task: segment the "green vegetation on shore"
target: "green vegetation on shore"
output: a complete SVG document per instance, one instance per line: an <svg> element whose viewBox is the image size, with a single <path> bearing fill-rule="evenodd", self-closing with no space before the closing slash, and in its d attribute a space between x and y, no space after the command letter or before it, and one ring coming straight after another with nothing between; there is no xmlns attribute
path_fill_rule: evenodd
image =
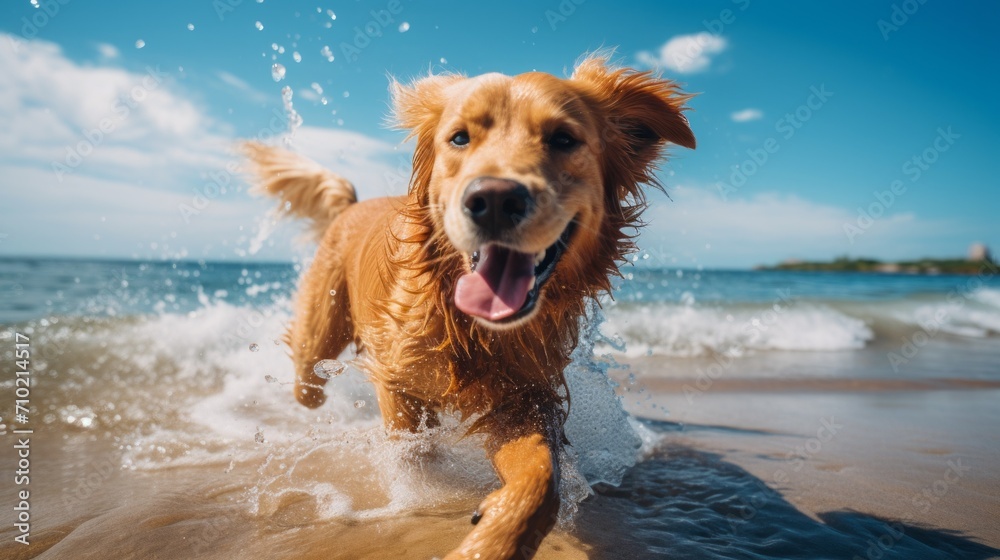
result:
<svg viewBox="0 0 1000 560"><path fill-rule="evenodd" d="M791 260L772 266L758 266L757 270L813 271L828 272L853 272L919 274L979 274L985 271L997 272L998 268L996 261L988 257L980 260L954 259L937 259L927 258L913 261L887 262L866 258L839 257L832 261L826 262L818 262Z"/></svg>

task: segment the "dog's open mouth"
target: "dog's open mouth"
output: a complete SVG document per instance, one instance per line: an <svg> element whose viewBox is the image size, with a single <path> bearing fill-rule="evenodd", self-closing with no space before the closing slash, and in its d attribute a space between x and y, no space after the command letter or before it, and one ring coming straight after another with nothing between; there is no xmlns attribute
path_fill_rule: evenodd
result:
<svg viewBox="0 0 1000 560"><path fill-rule="evenodd" d="M471 258L471 272L464 275L458 280L454 298L456 306L467 314L500 323L514 321L530 313L538 300L541 289L550 277L568 245L574 226L573 221L554 244L536 254L524 253L492 243L483 245Z"/></svg>

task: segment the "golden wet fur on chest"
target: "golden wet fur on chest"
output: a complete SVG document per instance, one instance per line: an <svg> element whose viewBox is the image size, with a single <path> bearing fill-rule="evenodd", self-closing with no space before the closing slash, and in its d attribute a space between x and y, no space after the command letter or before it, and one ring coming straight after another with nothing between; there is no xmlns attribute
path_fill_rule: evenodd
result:
<svg viewBox="0 0 1000 560"><path fill-rule="evenodd" d="M415 430L436 424L439 412L453 412L476 419L470 429L485 433L488 453L504 485L485 499L474 516L475 527L446 558L530 558L554 523L558 507L559 448L566 442L562 430L569 395L562 375L578 337L578 325L587 301L606 290L628 250L645 201L640 185L655 183L652 170L667 141L693 148L695 140L681 111L687 98L672 83L647 73L609 66L605 57L593 56L582 61L568 80L545 74L425 77L409 85L392 84L396 120L416 141L408 195L357 202L352 184L310 161L281 149L251 143L244 147L264 192L290 204L290 213L311 221L320 237L315 259L301 281L288 341L296 367L295 397L307 407L321 406L325 380L312 373L317 360L336 357L351 343L357 344L375 386L384 423L389 430Z"/></svg>

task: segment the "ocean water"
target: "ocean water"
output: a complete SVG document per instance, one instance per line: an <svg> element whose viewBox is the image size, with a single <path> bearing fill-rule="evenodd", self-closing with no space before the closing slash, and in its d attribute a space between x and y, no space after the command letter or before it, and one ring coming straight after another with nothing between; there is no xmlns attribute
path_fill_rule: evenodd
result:
<svg viewBox="0 0 1000 560"><path fill-rule="evenodd" d="M12 364L14 332L31 337L33 383L31 424L39 435L35 453L42 507L36 535L50 558L321 557L356 558L433 557L458 542L478 501L498 484L476 437L466 437L457 419L421 436L387 439L383 433L372 388L345 352L346 372L327 384L328 404L317 410L304 409L291 399L292 365L280 340L290 316L291 299L302 264L104 261L0 258L0 358ZM560 529L547 540L541 558L574 558L615 541L588 529L594 522L591 485L609 489L625 481L624 515L643 520L649 507L666 515L687 507L665 491L644 492L642 479L655 485L689 476L664 459L670 430L625 412L618 397L641 380L694 379L714 364L729 364L726 375L750 379L947 380L956 383L1000 380L1000 276L989 269L979 276L913 276L659 269L626 266L618 291L593 308L568 376L573 394ZM730 539L727 550L703 558L786 557L787 547L770 554L753 535ZM658 557L664 524L655 523L637 533L633 557ZM698 548L700 531L671 525L671 546ZM715 485L739 484L729 471L706 475L697 492L710 496ZM140 520L141 546L113 528ZM4 432L13 427L10 398L0 404ZM684 454L695 470L713 469L700 454ZM650 392L648 406L659 416L669 415ZM0 394L13 392L12 380L0 380ZM380 553L371 551L372 539L387 540ZM703 515L726 517L717 507ZM793 543L810 535L785 535Z"/></svg>

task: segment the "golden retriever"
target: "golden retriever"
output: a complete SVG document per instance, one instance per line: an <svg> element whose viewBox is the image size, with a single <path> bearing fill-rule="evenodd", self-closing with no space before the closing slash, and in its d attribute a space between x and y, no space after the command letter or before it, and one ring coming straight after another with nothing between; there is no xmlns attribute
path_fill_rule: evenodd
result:
<svg viewBox="0 0 1000 560"><path fill-rule="evenodd" d="M633 247L632 240L645 200L641 185L657 183L652 171L667 142L694 149L695 139L682 112L687 98L674 83L646 72L611 66L605 56L593 55L581 60L568 80L535 71L512 77L495 73L470 78L460 75L431 75L408 85L391 84L396 120L416 141L408 195L357 202L353 186L346 180L289 151L252 143L244 146L262 191L279 198L287 212L310 220L321 237L314 261L302 280L288 339L296 369L295 397L308 408L322 405L325 379L313 373L316 361L336 357L353 341L376 388L381 415L388 430L415 430L436 425L439 411L476 418L469 431L485 433L487 452L503 485L486 497L473 515L473 529L446 559L531 558L556 520L558 510L559 450L567 442L562 430L570 397L562 374L577 340L586 301L611 288L609 278Z"/></svg>

